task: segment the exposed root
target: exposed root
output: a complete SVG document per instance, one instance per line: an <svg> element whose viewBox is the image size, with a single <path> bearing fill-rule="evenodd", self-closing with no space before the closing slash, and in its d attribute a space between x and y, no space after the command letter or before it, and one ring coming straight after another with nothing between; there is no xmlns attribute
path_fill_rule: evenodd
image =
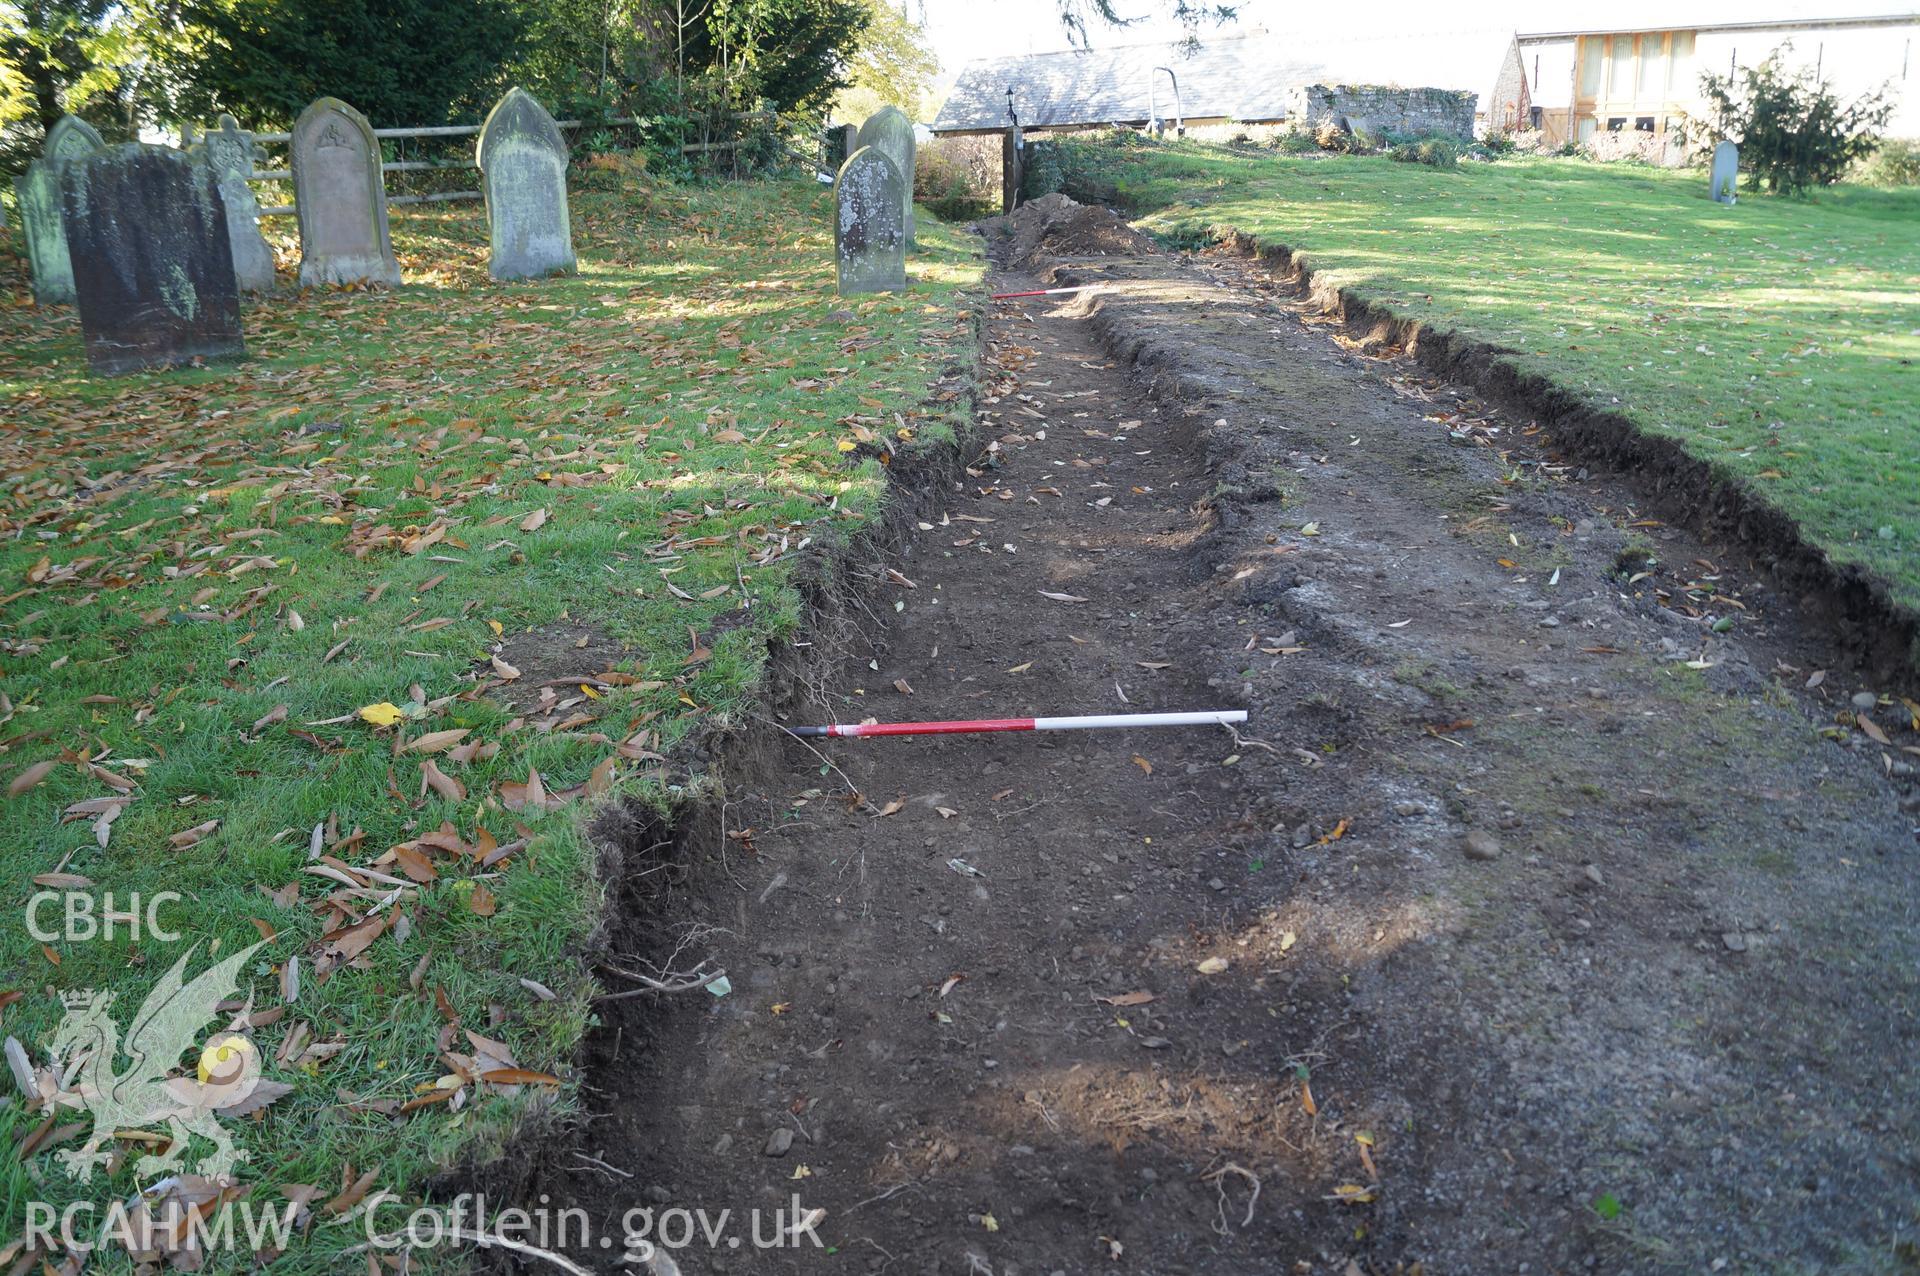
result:
<svg viewBox="0 0 1920 1276"><path fill-rule="evenodd" d="M1202 1181L1211 1183L1215 1186L1218 1198L1216 1223L1212 1226L1216 1233L1225 1236L1231 1234L1226 1215L1227 1192L1224 1185L1225 1177L1230 1174L1238 1174L1251 1184L1251 1195L1247 1203L1245 1215L1240 1226L1242 1230L1251 1224L1261 1189L1261 1181L1258 1176L1235 1162L1228 1163L1202 1176Z"/></svg>

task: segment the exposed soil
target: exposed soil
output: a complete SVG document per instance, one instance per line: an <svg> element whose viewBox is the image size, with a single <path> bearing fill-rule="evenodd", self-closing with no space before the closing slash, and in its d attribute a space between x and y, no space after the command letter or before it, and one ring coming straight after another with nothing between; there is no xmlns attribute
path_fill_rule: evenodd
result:
<svg viewBox="0 0 1920 1276"><path fill-rule="evenodd" d="M682 1272L1233 1273L1904 1270L1916 1257L1914 759L1897 700L1869 711L1894 747L1873 744L1850 717L1859 681L1737 551L1647 518L1634 485L1557 460L1547 438L1388 349L1363 353L1239 259L1183 262L1036 204L1027 224L996 228L996 291L1106 279L1100 291L993 307L977 460L956 480L926 490L890 577L852 594L873 647L837 643L814 702L785 705L795 722L1247 707L1245 740L1217 730L801 742L757 735L725 763L726 796L648 865L646 933L615 960L682 970L707 956L733 987L608 1003L577 1141L542 1148L548 1205L581 1205L612 1238L631 1207L735 1212L805 1203L833 1251L695 1245L674 1254ZM619 1270L617 1246L573 1252L595 1270ZM1091 242L1118 254L1034 261Z"/></svg>

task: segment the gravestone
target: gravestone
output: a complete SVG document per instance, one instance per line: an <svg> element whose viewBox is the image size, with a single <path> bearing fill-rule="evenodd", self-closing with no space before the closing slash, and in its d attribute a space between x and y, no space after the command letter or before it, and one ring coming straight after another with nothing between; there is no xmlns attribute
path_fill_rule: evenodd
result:
<svg viewBox="0 0 1920 1276"><path fill-rule="evenodd" d="M69 163L61 175L62 212L73 261L76 299L89 365L97 374L114 375L146 368L175 366L196 359L245 356L236 280L225 222L225 208L207 165L181 151L131 143Z"/></svg>
<svg viewBox="0 0 1920 1276"><path fill-rule="evenodd" d="M475 155L482 175L491 243L489 270L495 280L521 279L574 271L576 259L571 240L566 180L568 148L554 119L535 98L515 86L494 106L481 129Z"/></svg>
<svg viewBox="0 0 1920 1276"><path fill-rule="evenodd" d="M887 156L903 179L902 204L902 219L907 245L914 242L914 221L913 196L915 153L915 140L911 120L896 107L887 106L867 119L858 130L852 149L871 146Z"/></svg>
<svg viewBox="0 0 1920 1276"><path fill-rule="evenodd" d="M201 136L190 151L209 167L224 207L232 260L239 287L248 292L270 292L275 284L274 259L259 229L257 203L246 181L253 169L254 149L252 132L241 130L231 115L221 114L218 128Z"/></svg>
<svg viewBox="0 0 1920 1276"><path fill-rule="evenodd" d="M295 123L290 140L291 162L302 255L299 279L302 285L374 282L399 285L400 271L391 247L379 145L365 117L341 100L325 96L310 104Z"/></svg>
<svg viewBox="0 0 1920 1276"><path fill-rule="evenodd" d="M1712 155L1710 182L1710 195L1717 202L1732 204L1737 203L1738 163L1738 148L1732 141L1724 140L1715 145Z"/></svg>
<svg viewBox="0 0 1920 1276"><path fill-rule="evenodd" d="M42 157L32 162L14 186L32 272L33 293L40 305L69 304L74 300L74 277L62 213L60 176L69 164L104 150L104 142L93 126L71 114L58 121L48 132Z"/></svg>
<svg viewBox="0 0 1920 1276"><path fill-rule="evenodd" d="M859 147L840 168L834 187L836 221L835 238L838 290L842 295L906 290L905 263L906 235L901 194L906 185L900 171L878 147Z"/></svg>

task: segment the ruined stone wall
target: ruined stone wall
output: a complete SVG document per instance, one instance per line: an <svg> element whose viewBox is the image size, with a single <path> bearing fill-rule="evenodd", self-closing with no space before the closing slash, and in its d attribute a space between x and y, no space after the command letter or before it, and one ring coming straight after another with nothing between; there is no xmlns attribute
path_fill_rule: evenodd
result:
<svg viewBox="0 0 1920 1276"><path fill-rule="evenodd" d="M1314 84L1293 91L1291 118L1310 129L1328 118L1344 122L1349 129L1375 134L1388 133L1412 136L1442 135L1472 139L1477 93L1431 88Z"/></svg>

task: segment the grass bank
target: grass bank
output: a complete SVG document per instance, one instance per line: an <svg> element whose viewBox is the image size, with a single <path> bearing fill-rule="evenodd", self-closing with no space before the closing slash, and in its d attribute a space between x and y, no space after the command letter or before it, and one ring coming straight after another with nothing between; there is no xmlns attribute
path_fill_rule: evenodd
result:
<svg viewBox="0 0 1920 1276"><path fill-rule="evenodd" d="M1401 317L1506 349L1520 373L1540 376L1663 436L1784 511L1832 560L1870 571L1900 606L1920 613L1920 191L1837 187L1806 200L1745 197L1733 208L1710 202L1703 174L1553 159L1522 159L1438 169L1375 157L1289 156L1213 145L1116 139L1067 144L1070 188L1116 200L1177 241L1228 227L1296 252L1319 284L1347 290Z"/></svg>
<svg viewBox="0 0 1920 1276"><path fill-rule="evenodd" d="M738 185L705 191L645 187L596 173L574 202L578 276L504 287L488 281L479 206L394 213L394 238L408 284L397 292L282 295L246 311L249 362L110 380L88 378L73 315L31 307L17 237L6 241L0 317L0 894L0 1029L44 1072L68 991L113 990L119 1028L191 942L194 970L259 941L232 997L282 1098L232 1121L256 1202L310 1198L312 1232L276 1270L337 1271L361 1228L331 1226L354 1207L497 1144L530 1109L573 1103L569 1057L592 1017L589 937L601 902L583 816L609 793L672 802L666 759L691 735L753 712L769 641L791 633L802 616L795 571L875 518L887 482L878 451L949 432L961 411L981 262L968 236L924 219L909 295L842 299L834 294L829 195L810 183ZM0 1267L13 1260L27 1202L120 1199L163 1173L135 1162L155 1144L109 1139L110 1166L77 1183L57 1157L86 1141L85 1116L9 1094L0 1125L17 1150L0 1164ZM168 892L154 919L182 939L74 934L61 923L67 895L96 919Z"/></svg>

